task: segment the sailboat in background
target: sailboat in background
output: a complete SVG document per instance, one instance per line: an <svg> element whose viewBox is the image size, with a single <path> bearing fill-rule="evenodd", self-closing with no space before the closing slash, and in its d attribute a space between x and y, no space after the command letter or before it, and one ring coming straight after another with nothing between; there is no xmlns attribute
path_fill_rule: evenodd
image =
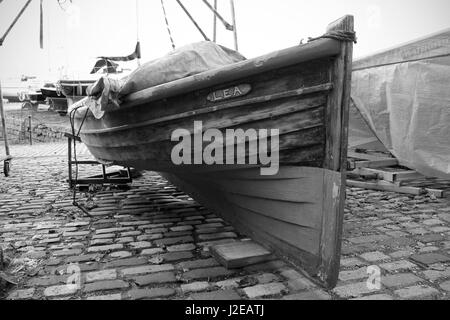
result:
<svg viewBox="0 0 450 320"><path fill-rule="evenodd" d="M111 57L104 56L98 57L96 62L90 73L79 79L62 79L58 81L56 85L58 86L63 94L67 99L67 105L70 106L87 96L87 88L98 80L102 76L107 76L117 80L128 75L132 71L121 68L117 62L123 62L137 60L141 59L140 42L138 41L133 53L127 56L109 56ZM61 113L67 114L67 106L64 110L58 111Z"/></svg>

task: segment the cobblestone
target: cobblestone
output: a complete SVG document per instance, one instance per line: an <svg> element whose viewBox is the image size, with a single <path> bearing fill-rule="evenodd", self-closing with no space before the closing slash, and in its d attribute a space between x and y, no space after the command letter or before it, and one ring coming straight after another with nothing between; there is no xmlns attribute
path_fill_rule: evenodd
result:
<svg viewBox="0 0 450 320"><path fill-rule="evenodd" d="M121 270L122 274L125 275L129 275L144 274L151 273L174 270L174 266L170 264L164 264L162 265L148 265L139 267L129 268Z"/></svg>
<svg viewBox="0 0 450 320"><path fill-rule="evenodd" d="M366 282L358 282L360 283L355 283L336 287L333 291L334 293L343 298L346 298L359 297L365 294L372 293L377 290L376 289L372 289L368 287Z"/></svg>
<svg viewBox="0 0 450 320"><path fill-rule="evenodd" d="M105 280L111 280L116 279L117 275L117 271L114 269L110 269L112 270L104 270L87 273L85 276L85 281L87 282L91 282Z"/></svg>
<svg viewBox="0 0 450 320"><path fill-rule="evenodd" d="M132 299L138 300L141 299L147 299L162 298L172 296L177 292L172 288L154 288L152 289L135 289L128 292L128 296Z"/></svg>
<svg viewBox="0 0 450 320"><path fill-rule="evenodd" d="M307 291L295 294L288 295L283 298L283 299L288 300L331 300L332 298L329 294L322 290L314 290L312 291Z"/></svg>
<svg viewBox="0 0 450 320"><path fill-rule="evenodd" d="M198 269L192 270L184 273L183 276L184 278L189 280L198 279L211 278L215 278L224 276L228 276L234 273L234 271L233 270L229 270L223 267L211 267L213 268Z"/></svg>
<svg viewBox="0 0 450 320"><path fill-rule="evenodd" d="M429 286L414 286L406 288L397 290L395 292L400 298L407 299L429 298L435 296L439 294L438 290Z"/></svg>
<svg viewBox="0 0 450 320"><path fill-rule="evenodd" d="M269 283L267 284L262 284L250 287L244 288L243 290L247 297L251 299L257 298L261 298L269 296L280 295L285 292L288 292L288 289L281 283Z"/></svg>
<svg viewBox="0 0 450 320"><path fill-rule="evenodd" d="M424 280L411 273L403 273L405 274L400 274L385 276L381 278L381 281L384 286L389 287L395 287L411 285L421 281L423 281Z"/></svg>
<svg viewBox="0 0 450 320"><path fill-rule="evenodd" d="M205 301L212 300L240 300L241 298L238 294L238 293L233 290L217 290L219 291L205 292L192 294L189 298L189 299L196 300L207 300Z"/></svg>
<svg viewBox="0 0 450 320"><path fill-rule="evenodd" d="M142 276L134 277L131 279L139 286L145 286L150 284L167 283L172 283L177 281L177 280L174 273L172 272L161 272L159 273Z"/></svg>
<svg viewBox="0 0 450 320"><path fill-rule="evenodd" d="M122 280L108 280L106 281L102 281L90 283L86 284L84 288L84 292L90 292L108 290L120 289L124 289L129 287L128 283Z"/></svg>
<svg viewBox="0 0 450 320"><path fill-rule="evenodd" d="M62 296L75 294L78 290L79 289L77 285L61 285L57 286L47 287L44 291L44 295L47 297Z"/></svg>
<svg viewBox="0 0 450 320"><path fill-rule="evenodd" d="M203 291L209 288L210 286L210 284L208 282L204 281L200 282L195 282L181 285L181 291L184 293L194 292Z"/></svg>

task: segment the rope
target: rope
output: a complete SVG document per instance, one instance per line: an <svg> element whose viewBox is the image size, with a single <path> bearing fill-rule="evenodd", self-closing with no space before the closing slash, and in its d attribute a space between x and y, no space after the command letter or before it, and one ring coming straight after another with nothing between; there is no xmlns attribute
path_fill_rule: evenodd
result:
<svg viewBox="0 0 450 320"><path fill-rule="evenodd" d="M171 43L173 50L177 49L176 48L172 35L170 27L167 16L165 8L164 2L165 1L161 0L161 4L164 15L165 20L167 29Z"/></svg>
<svg viewBox="0 0 450 320"><path fill-rule="evenodd" d="M356 33L352 31L341 31L337 30L339 31L331 31L319 37L315 38L308 38L308 42L310 42L325 38L328 38L340 41L344 41L357 43Z"/></svg>

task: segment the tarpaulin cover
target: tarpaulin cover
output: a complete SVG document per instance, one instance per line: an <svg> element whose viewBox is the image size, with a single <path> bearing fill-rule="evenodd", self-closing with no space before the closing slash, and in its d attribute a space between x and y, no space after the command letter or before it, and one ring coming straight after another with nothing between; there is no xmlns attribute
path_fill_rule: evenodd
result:
<svg viewBox="0 0 450 320"><path fill-rule="evenodd" d="M355 62L352 83L352 97L357 107L372 130L388 150L404 165L428 176L450 178L450 30L443 32L389 51Z"/></svg>
<svg viewBox="0 0 450 320"><path fill-rule="evenodd" d="M88 104L96 117L101 118L105 111L120 107L120 99L124 96L148 88L197 74L205 71L214 69L245 60L243 56L237 52L219 45L213 42L206 41L188 45L180 48L159 59L148 62L138 68L126 78L120 80L116 80L104 77L88 88L88 94L90 97Z"/></svg>

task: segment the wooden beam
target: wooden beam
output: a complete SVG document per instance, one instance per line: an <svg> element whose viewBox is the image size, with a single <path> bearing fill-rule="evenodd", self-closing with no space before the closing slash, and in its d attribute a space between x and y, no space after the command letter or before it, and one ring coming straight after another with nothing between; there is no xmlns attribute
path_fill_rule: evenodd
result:
<svg viewBox="0 0 450 320"><path fill-rule="evenodd" d="M366 175L369 174L375 174L379 177L378 178L386 181L394 183L395 182L407 180L412 180L420 178L423 178L424 176L417 172L412 170L410 171L403 171L399 172L391 171L385 171L381 169L367 168L357 168L358 174Z"/></svg>
<svg viewBox="0 0 450 320"><path fill-rule="evenodd" d="M350 161L352 164L350 165L354 168L378 168L383 167L398 166L399 164L398 160L394 158L385 158L387 159L382 159L371 161L355 161L352 163L351 159Z"/></svg>
<svg viewBox="0 0 450 320"><path fill-rule="evenodd" d="M334 56L339 53L340 47L340 41L329 39L321 39L307 44L282 50L256 58L243 61L217 69L211 70L195 75L180 79L136 92L124 97L124 102L121 106L122 109L167 98L186 93L211 87L240 79L242 79L281 68L299 64L306 61Z"/></svg>
<svg viewBox="0 0 450 320"><path fill-rule="evenodd" d="M326 139L324 169L328 169L324 175L324 208L320 246L320 255L321 259L318 274L320 280L330 287L334 287L337 283L339 270L345 198L345 185L347 164L348 130L353 52L353 43L349 41L343 42L341 40L339 53L330 72L330 76L333 82L333 90L329 95L326 113ZM328 25L327 32L341 31L348 32L354 32L354 16L348 15Z"/></svg>
<svg viewBox="0 0 450 320"><path fill-rule="evenodd" d="M394 192L408 194L417 195L421 195L429 193L434 195L439 198L441 198L444 196L444 192L441 190L425 188L414 187L408 186L399 186L396 184L381 180L374 182L370 182L351 180L347 180L347 187L354 187L368 189L373 190Z"/></svg>
<svg viewBox="0 0 450 320"><path fill-rule="evenodd" d="M374 155L363 153L359 153L352 151L348 151L347 156L350 158L360 159L365 160L369 160L374 161L382 159L391 159L388 157L382 157Z"/></svg>
<svg viewBox="0 0 450 320"><path fill-rule="evenodd" d="M332 85L328 83L322 85L283 92L269 95L223 103L219 105L214 105L210 107L185 112L137 123L130 125L125 125L103 129L83 130L83 134L114 132L127 130L176 120L180 120L184 118L188 118L205 114L233 108L238 108L244 106L257 105L260 103L278 100L287 98L307 95L312 93L325 92L331 90ZM303 110L313 109L318 107L318 105L310 106L301 104L297 104L292 110L286 109L271 112L273 117ZM81 116L82 113L76 113Z"/></svg>

